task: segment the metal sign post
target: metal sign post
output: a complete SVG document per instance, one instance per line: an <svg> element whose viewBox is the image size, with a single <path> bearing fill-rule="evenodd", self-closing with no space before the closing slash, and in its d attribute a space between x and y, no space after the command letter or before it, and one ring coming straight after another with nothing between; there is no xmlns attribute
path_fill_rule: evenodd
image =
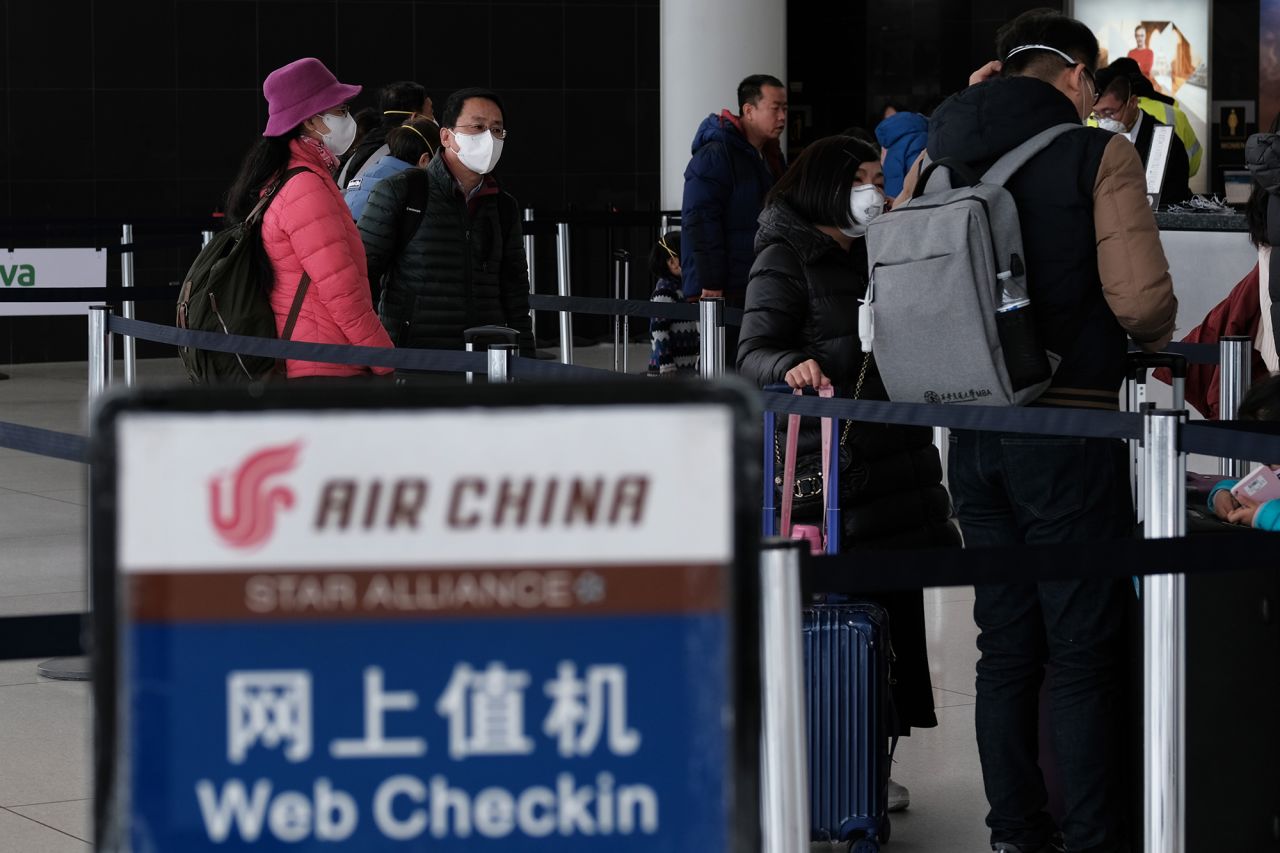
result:
<svg viewBox="0 0 1280 853"><path fill-rule="evenodd" d="M1220 420L1234 420L1244 396L1251 384L1253 342L1251 338L1238 336L1220 337L1219 414ZM1224 477L1241 478L1248 472L1249 461L1223 458L1220 462L1220 472Z"/></svg>
<svg viewBox="0 0 1280 853"><path fill-rule="evenodd" d="M122 230L121 245L127 248L121 253L121 288L133 288L135 284L135 254L132 246L134 237L132 224L124 224ZM123 336L122 340L124 368L124 384L132 388L136 381L136 340L131 336ZM132 300L121 302L122 317L130 320L135 319L135 304Z"/></svg>
<svg viewBox="0 0 1280 853"><path fill-rule="evenodd" d="M1144 616L1144 729L1146 738L1144 756L1144 850L1148 853L1185 853L1185 577L1181 575L1152 575L1145 578L1142 596ZM1145 506L1145 537L1150 539L1175 538L1185 536L1185 455L1179 451L1179 433L1187 413L1155 410L1144 414Z"/></svg>
<svg viewBox="0 0 1280 853"><path fill-rule="evenodd" d="M95 405L110 386L112 377L113 353L113 337L108 331L107 323L112 308L104 305L90 305L88 311L88 400L91 417ZM68 681L86 681L92 679L92 666L89 658L84 655L66 658L57 658L46 661L37 666L37 674L50 679ZM91 612L93 603L93 574L91 565L86 574L86 599Z"/></svg>
<svg viewBox="0 0 1280 853"><path fill-rule="evenodd" d="M558 295L566 297L571 296L571 263L569 223L562 222L557 224L557 249ZM568 311L561 311L559 317L560 349L560 364L573 364L573 320L572 313Z"/></svg>
<svg viewBox="0 0 1280 853"><path fill-rule="evenodd" d="M700 358L699 363L700 375L704 378L714 378L724 375L725 368L724 298L704 298L699 303Z"/></svg>
<svg viewBox="0 0 1280 853"><path fill-rule="evenodd" d="M588 386L403 386L138 389L100 406L91 444L95 589L97 848L104 851L258 849L389 851L411 848L457 853L494 845L527 853L589 853L621 850L760 850L760 574L755 530L752 401L745 390L666 383L599 383ZM694 438L669 453L653 455L649 438L670 429ZM491 382L510 350L490 346Z"/></svg>
<svg viewBox="0 0 1280 853"><path fill-rule="evenodd" d="M809 849L810 832L809 785L801 615L800 572L802 544L792 540L776 539L765 542L760 559L762 603L761 640L763 711L762 796L765 853L793 853Z"/></svg>
<svg viewBox="0 0 1280 853"><path fill-rule="evenodd" d="M523 237L527 264L530 295L536 295L536 236L532 233L526 233ZM536 311L531 308L529 312L531 327L531 333L536 349L537 343L537 328ZM528 225L534 222L534 210L526 207L523 211L523 221Z"/></svg>

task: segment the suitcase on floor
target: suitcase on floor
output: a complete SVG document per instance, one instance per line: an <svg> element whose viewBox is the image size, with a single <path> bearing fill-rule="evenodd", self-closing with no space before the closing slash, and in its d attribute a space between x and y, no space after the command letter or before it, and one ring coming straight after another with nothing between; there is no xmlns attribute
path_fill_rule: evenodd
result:
<svg viewBox="0 0 1280 853"><path fill-rule="evenodd" d="M882 607L867 603L813 605L804 609L804 650L809 752L811 823L814 839L852 840L854 853L875 853L891 834L886 800L890 766L888 727L889 678L888 619Z"/></svg>
<svg viewBox="0 0 1280 853"><path fill-rule="evenodd" d="M891 836L886 797L890 767L889 736L889 629L887 612L875 603L833 602L813 604L803 609L803 637L809 758L811 825L813 839L851 841L854 853L875 853ZM839 421L824 418L822 426L824 529L791 524L791 501L794 496L798 416L789 416L787 450L781 455L775 445L775 417L767 412L765 422L765 471L764 532L772 536L775 522L774 509L775 464L782 460L782 535L810 540L816 551L840 552L839 463ZM790 391L787 387L772 386L765 390ZM829 388L821 396L831 396Z"/></svg>

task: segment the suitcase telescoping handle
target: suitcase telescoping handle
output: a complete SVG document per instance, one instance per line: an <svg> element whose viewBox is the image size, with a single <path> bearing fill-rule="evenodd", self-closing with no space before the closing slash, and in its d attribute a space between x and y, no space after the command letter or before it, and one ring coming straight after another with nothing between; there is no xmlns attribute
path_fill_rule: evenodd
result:
<svg viewBox="0 0 1280 853"><path fill-rule="evenodd" d="M825 535L822 539L827 554L838 554L840 545L839 472L839 444L832 439L836 431L835 418L821 418L823 492ZM788 429L783 461L781 524L780 535L790 539L793 535L791 519L793 506L800 418L799 414L789 414ZM791 390L787 385L770 385L764 390L790 392L796 395L815 394L822 398L834 397L834 389L830 386L819 389L808 388ZM766 435L766 439L772 445L772 435ZM772 489L772 477L765 488Z"/></svg>
<svg viewBox="0 0 1280 853"><path fill-rule="evenodd" d="M1141 372L1162 368L1170 370L1173 377L1179 379L1187 378L1188 365L1186 357L1180 354L1167 352L1148 353L1144 352L1128 352L1126 361L1128 374L1130 378L1137 378Z"/></svg>
<svg viewBox="0 0 1280 853"><path fill-rule="evenodd" d="M518 331L509 327L494 325L485 325L465 329L463 333L465 348L469 351L473 350L477 345L487 346L494 343L516 345L518 340Z"/></svg>

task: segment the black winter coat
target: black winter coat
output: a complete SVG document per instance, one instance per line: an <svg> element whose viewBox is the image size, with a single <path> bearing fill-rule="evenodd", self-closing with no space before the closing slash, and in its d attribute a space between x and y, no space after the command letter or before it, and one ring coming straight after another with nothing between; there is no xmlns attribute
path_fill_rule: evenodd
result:
<svg viewBox="0 0 1280 853"><path fill-rule="evenodd" d="M858 300L866 294L866 260L864 240L856 240L850 252L843 252L834 240L801 220L781 199L762 212L756 242L758 254L748 284L745 315L737 355L738 372L759 386L782 382L788 370L809 358L815 359L835 386L839 396L853 397L863 358L858 331ZM849 467L841 472L844 542L861 547L921 547L959 545L959 536L952 522L949 497L941 484L941 465L929 428L852 422L845 445ZM873 361L868 367L860 399L888 400ZM816 423L805 427L800 450L818 450Z"/></svg>
<svg viewBox="0 0 1280 853"><path fill-rule="evenodd" d="M377 183L357 224L367 255L369 280L374 288L388 273L378 305L381 320L397 347L462 349L464 329L487 324L508 326L518 331L521 354L532 355L533 345L528 299L529 283L517 201L494 184L483 189L468 205L441 156L427 166L428 194L420 225L397 255L401 234L401 219L409 197L409 170Z"/></svg>

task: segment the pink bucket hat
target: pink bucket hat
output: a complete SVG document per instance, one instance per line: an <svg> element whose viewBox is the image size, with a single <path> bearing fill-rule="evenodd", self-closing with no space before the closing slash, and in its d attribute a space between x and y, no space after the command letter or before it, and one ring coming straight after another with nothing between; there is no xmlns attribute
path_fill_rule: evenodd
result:
<svg viewBox="0 0 1280 853"><path fill-rule="evenodd" d="M263 92L269 106L269 117L263 137L281 136L311 117L343 104L361 92L362 86L340 83L321 61L315 58L307 57L288 64L271 72L264 81Z"/></svg>

